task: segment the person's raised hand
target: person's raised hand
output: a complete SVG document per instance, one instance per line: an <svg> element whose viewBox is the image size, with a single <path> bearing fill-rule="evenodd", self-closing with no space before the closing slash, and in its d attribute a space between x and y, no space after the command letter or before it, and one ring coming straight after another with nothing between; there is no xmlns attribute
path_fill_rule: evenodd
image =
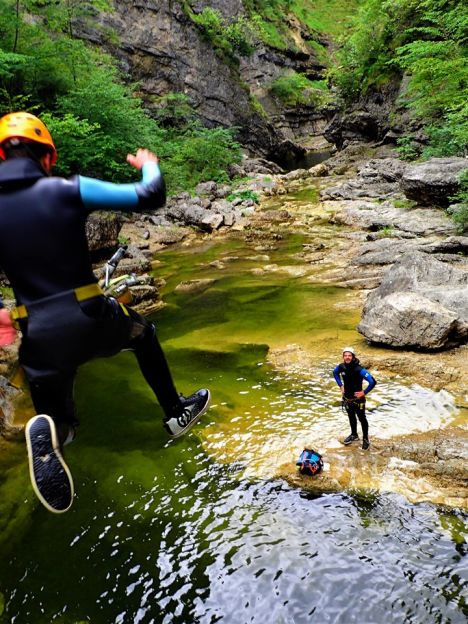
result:
<svg viewBox="0 0 468 624"><path fill-rule="evenodd" d="M5 308L0 308L0 347L6 346L11 344L16 340L17 332L13 325L11 317L9 311Z"/></svg>
<svg viewBox="0 0 468 624"><path fill-rule="evenodd" d="M128 163L140 171L144 164L148 162L154 162L158 164L159 160L156 154L147 149L141 148L137 150L136 155L128 154L126 159Z"/></svg>

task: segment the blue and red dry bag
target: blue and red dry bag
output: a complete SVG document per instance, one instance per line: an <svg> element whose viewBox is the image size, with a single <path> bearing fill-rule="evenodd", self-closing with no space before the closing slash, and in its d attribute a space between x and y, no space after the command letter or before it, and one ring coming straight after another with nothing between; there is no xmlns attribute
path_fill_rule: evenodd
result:
<svg viewBox="0 0 468 624"><path fill-rule="evenodd" d="M296 462L296 465L299 466L299 472L304 475L314 476L322 471L323 467L323 462L322 457L319 453L312 449L304 449L301 454L299 458Z"/></svg>

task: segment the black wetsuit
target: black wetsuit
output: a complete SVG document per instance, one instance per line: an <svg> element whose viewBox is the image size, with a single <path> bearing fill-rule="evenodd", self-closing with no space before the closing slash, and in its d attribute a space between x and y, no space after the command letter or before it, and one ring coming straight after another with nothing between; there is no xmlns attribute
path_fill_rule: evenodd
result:
<svg viewBox="0 0 468 624"><path fill-rule="evenodd" d="M85 223L89 213L97 209L134 211L157 208L165 204L165 188L163 178L156 163L148 163L143 168L143 181L137 184L118 185L78 176L68 179L47 176L37 161L26 158L17 158L0 163L0 266L7 276L14 291L18 306L25 306L27 317L19 320L22 336L19 357L28 379L36 412L50 415L57 424L62 442L71 424L76 424L73 397L74 378L78 366L95 357L113 355L124 349L134 350L145 379L154 391L166 415L170 416L181 403L156 335L154 325L132 310L120 304L114 299L97 294L79 302L74 289L93 284L97 281L92 271L85 231Z"/></svg>
<svg viewBox="0 0 468 624"><path fill-rule="evenodd" d="M363 438L368 440L368 422L365 415L365 397L361 398L356 398L355 393L361 391L364 378L369 383L363 393L367 394L375 387L376 382L372 375L364 368L359 364L359 360L355 358L350 364L342 363L335 367L333 374L336 381L340 387L344 384L344 401L345 407L349 420L352 434L357 436L357 418L359 419L362 429Z"/></svg>

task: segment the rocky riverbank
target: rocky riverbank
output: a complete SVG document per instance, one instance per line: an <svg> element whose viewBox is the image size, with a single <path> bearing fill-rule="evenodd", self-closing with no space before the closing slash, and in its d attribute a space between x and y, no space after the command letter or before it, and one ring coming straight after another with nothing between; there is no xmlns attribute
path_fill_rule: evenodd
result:
<svg viewBox="0 0 468 624"><path fill-rule="evenodd" d="M331 159L308 170L281 173L273 164L261 160L247 161L238 173L248 178L237 188L210 182L199 186L196 197L185 194L172 198L164 209L153 215L119 216L110 221L97 215L90 224L89 238L95 251L115 248L117 240L128 245L128 255L119 266L118 273L137 273L140 283L132 288L135 307L145 314L164 304L159 293L163 282L150 274L158 263L157 252L173 244L192 245L201 237L243 237L250 242L257 256L257 273L280 270L309 280L346 287L350 294L350 310L365 310L359 328L365 339L359 344L360 356L371 369L384 370L387 376L402 375L408 380L436 390L449 390L460 408L467 408L466 381L468 370L466 284L468 239L458 233L445 211L427 204L427 189L416 203L412 181L412 199L407 198L402 180L415 177L387 146L351 145ZM411 500L427 500L466 507L467 457L462 448L467 438L466 418L462 417L458 427L373 442L368 459L351 449L325 449L325 457L331 468L318 479L299 478L290 466L281 468L279 474L298 486L324 491L354 488L385 488L406 494ZM7 381L16 366L16 346L1 352L0 418L7 433L13 421L12 403L20 391ZM281 239L285 230L308 233L310 241L288 266L271 265L268 253ZM308 370L317 355L296 344L269 354L270 362L282 372ZM207 285L183 283L178 288L199 291ZM424 187L444 182L435 171L436 181L429 174ZM450 166L458 171L465 163L458 162ZM102 274L102 263L95 266L98 275ZM304 196L302 203L291 199Z"/></svg>
<svg viewBox="0 0 468 624"><path fill-rule="evenodd" d="M459 234L446 213L427 202L432 185L438 189L440 205L441 187L446 182L447 196L453 192L453 176L445 169L460 171L468 164L462 159L423 166L421 175L397 159L389 147L351 146L335 157L311 170L294 172L285 177L288 192L305 188L311 175L319 176L320 203L313 213L316 220L344 226L334 237L319 241L299 255L305 262L322 265L325 269L311 279L344 286L355 293L350 300L350 309L358 307L364 311L358 329L367 340L359 345L360 357L370 369L384 371L386 376L397 376L437 391L450 390L462 412L460 425L421 433L373 440L371 453L366 455L359 449L323 449L326 466L324 473L316 478L302 477L290 463L279 468L278 474L296 486L316 492L349 490L376 491L384 490L403 494L412 502L427 501L468 508L467 406L466 379L468 372L467 326L468 312L468 264L466 256L468 238ZM304 374L312 366L316 357L297 344L270 354L270 360L280 371ZM420 181L411 185L411 198L405 193L407 178ZM290 210L293 221L304 222L304 214L295 214ZM422 191L416 202L416 187Z"/></svg>
<svg viewBox="0 0 468 624"><path fill-rule="evenodd" d="M447 427L443 429L394 437L390 440L372 439L372 453L363 453L358 445L336 449L328 449L324 454L325 470L315 477L302 476L294 466L290 463L280 468L279 474L294 486L314 493L352 491L370 494L385 491L403 495L411 502L430 502L443 505L468 509L468 430L463 427Z"/></svg>

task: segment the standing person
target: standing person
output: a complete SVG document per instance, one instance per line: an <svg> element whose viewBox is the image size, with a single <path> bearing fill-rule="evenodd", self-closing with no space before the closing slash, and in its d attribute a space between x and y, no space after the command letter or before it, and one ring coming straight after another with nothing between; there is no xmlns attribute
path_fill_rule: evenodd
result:
<svg viewBox="0 0 468 624"><path fill-rule="evenodd" d="M71 506L74 493L72 477L63 457L63 445L74 438L77 423L73 397L74 380L78 366L93 358L111 356L126 348L134 352L144 377L156 396L165 414L164 425L169 435L175 438L188 431L208 408L210 397L209 389L202 389L187 397L178 394L156 334L154 325L131 309L104 295L92 271L85 229L86 218L93 210L113 210L134 211L153 210L164 205L166 197L165 186L156 155L144 148L127 157L128 163L143 174L140 183L119 185L82 176L66 179L50 175L57 158L56 148L48 129L38 118L28 113L21 112L6 115L0 119L0 181L0 264L13 288L17 305L12 314L22 332L19 360L25 371L37 416L28 421L25 431L32 485L41 502L52 512L64 512ZM3 308L0 317L0 341L6 344L12 340L11 324Z"/></svg>
<svg viewBox="0 0 468 624"><path fill-rule="evenodd" d="M368 423L365 413L365 396L376 386L376 381L370 373L360 365L358 360L352 347L345 347L342 352L343 358L343 362L336 366L333 372L334 377L341 390L344 405L348 416L351 429L351 434L344 440L343 444L348 445L359 439L357 431L357 418L361 425L363 438L362 445L362 450L368 450L370 445L368 435ZM362 388L363 380L366 380L368 384L364 391Z"/></svg>

